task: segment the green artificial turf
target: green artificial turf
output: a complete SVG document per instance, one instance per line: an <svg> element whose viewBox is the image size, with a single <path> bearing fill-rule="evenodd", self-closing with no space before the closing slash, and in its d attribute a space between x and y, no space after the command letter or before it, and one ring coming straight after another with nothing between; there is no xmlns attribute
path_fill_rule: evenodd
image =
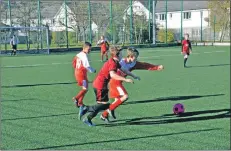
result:
<svg viewBox="0 0 231 151"><path fill-rule="evenodd" d="M17 150L32 149L73 150L91 150L98 149L117 150L121 149L132 150L138 149L143 150L166 150L170 149L175 150L205 150L230 149L230 56L229 47L204 47L194 46L192 55L189 57L188 64L189 68L183 68L183 57L180 53L180 47L140 49L140 56L139 60L155 64L162 64L166 68L162 71L133 71L141 77L141 81L135 81L135 84L124 84L129 94L129 100L116 110L117 120L113 121L110 125L103 123L98 116L92 121L98 126L94 127L89 127L77 119L78 109L73 105L72 98L80 89L76 84L73 74L71 63L74 53L31 56L2 57L1 72L2 78L1 82L2 100L1 105L2 149ZM185 107L185 116L179 117L172 115L172 109L175 103L182 103ZM99 70L102 65L98 52L92 52L89 56L92 66ZM91 84L88 92L83 102L88 105L95 104L94 95ZM89 74L89 81L92 81L97 74Z"/></svg>

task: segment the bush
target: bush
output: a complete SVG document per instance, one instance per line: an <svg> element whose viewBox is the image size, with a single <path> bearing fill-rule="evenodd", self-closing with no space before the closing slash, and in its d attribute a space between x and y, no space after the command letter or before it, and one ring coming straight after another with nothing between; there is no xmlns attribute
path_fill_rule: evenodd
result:
<svg viewBox="0 0 231 151"><path fill-rule="evenodd" d="M160 29L158 33L158 40L161 42L165 42L166 30L162 29ZM167 30L167 42L173 42L174 40L174 34L172 30Z"/></svg>

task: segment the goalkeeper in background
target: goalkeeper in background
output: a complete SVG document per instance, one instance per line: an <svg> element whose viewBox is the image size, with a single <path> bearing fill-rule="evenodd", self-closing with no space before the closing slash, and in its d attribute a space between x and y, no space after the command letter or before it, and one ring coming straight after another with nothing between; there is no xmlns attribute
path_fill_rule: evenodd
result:
<svg viewBox="0 0 231 151"><path fill-rule="evenodd" d="M18 41L15 35L14 34L12 38L11 36L10 44L12 48L12 50L11 55L16 55L17 47Z"/></svg>

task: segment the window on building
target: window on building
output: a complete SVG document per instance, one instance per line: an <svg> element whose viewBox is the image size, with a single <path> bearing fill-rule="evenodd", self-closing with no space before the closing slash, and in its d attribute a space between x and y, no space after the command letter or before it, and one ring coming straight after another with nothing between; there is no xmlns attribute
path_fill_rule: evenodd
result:
<svg viewBox="0 0 231 151"><path fill-rule="evenodd" d="M172 13L170 13L170 19L172 19Z"/></svg>
<svg viewBox="0 0 231 151"><path fill-rule="evenodd" d="M162 20L166 20L166 14L159 14L159 19Z"/></svg>
<svg viewBox="0 0 231 151"><path fill-rule="evenodd" d="M184 12L183 14L183 18L186 19L191 19L191 12Z"/></svg>
<svg viewBox="0 0 231 151"><path fill-rule="evenodd" d="M52 24L55 24L55 19L52 19Z"/></svg>

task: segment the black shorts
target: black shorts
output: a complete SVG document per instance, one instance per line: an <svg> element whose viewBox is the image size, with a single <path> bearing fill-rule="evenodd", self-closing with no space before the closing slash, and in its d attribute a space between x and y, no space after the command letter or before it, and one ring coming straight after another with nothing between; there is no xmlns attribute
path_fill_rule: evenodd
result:
<svg viewBox="0 0 231 151"><path fill-rule="evenodd" d="M109 92L108 89L98 89L94 88L94 92L96 97L96 101L99 102L108 102L109 101L108 92Z"/></svg>
<svg viewBox="0 0 231 151"><path fill-rule="evenodd" d="M13 45L12 48L13 49L17 49L17 45Z"/></svg>

